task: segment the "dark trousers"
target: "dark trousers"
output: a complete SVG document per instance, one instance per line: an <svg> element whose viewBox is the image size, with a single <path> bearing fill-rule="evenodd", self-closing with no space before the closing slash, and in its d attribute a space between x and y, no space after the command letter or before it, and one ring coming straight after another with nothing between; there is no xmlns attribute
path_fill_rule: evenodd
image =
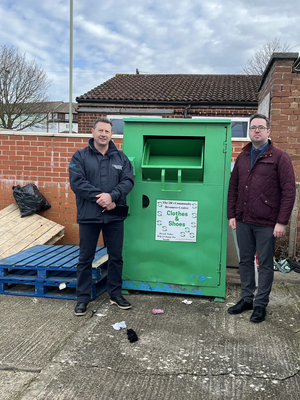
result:
<svg viewBox="0 0 300 400"><path fill-rule="evenodd" d="M241 281L241 296L245 301L249 302L253 300L256 287L255 281L254 258L256 251L258 256L259 269L258 278L258 290L255 299L254 305L266 307L269 302L269 294L270 294L274 277L274 264L275 244L276 240L273 234L274 228L254 225L237 221L236 231L240 255L239 269Z"/></svg>
<svg viewBox="0 0 300 400"><path fill-rule="evenodd" d="M96 223L79 224L79 229L80 249L79 260L77 266L77 286L76 291L77 297L77 301L88 303L91 299L92 277L92 263L94 259L97 244L101 230L102 230L103 235L107 249L108 258L107 292L112 297L121 296L122 280L122 271L123 265L122 252L124 232L124 221L114 221L106 224Z"/></svg>

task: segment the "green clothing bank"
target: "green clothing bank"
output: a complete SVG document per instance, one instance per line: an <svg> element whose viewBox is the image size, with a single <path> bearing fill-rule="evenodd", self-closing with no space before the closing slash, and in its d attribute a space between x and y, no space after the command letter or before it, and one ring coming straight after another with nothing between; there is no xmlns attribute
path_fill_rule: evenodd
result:
<svg viewBox="0 0 300 400"><path fill-rule="evenodd" d="M228 224L226 215L227 197L231 163L231 121L227 119L202 120L180 119L153 119L127 118L124 125L123 150L133 164L135 179L135 185L128 197L129 214L125 224L125 231L123 253L124 262L123 271L123 289L210 296L225 298L227 236Z"/></svg>

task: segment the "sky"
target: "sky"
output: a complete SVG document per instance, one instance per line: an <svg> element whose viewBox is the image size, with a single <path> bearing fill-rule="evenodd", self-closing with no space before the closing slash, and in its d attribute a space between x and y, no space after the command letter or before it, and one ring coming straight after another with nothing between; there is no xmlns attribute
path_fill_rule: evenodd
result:
<svg viewBox="0 0 300 400"><path fill-rule="evenodd" d="M73 100L119 73L135 74L137 67L140 73L157 74L239 74L246 61L258 49L275 38L280 38L281 44L288 43L292 52L300 53L300 27L299 18L300 0L287 1L277 0L111 0L73 0ZM49 91L50 101L69 101L70 15L70 0L0 0L0 45L17 47L29 61L33 59L46 71L48 78L52 81Z"/></svg>

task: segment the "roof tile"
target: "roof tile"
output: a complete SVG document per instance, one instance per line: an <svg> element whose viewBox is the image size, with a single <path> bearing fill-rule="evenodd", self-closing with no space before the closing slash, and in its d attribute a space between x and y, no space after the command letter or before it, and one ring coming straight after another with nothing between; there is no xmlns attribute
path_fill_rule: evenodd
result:
<svg viewBox="0 0 300 400"><path fill-rule="evenodd" d="M261 78L259 75L189 75L179 74L157 75L145 75L139 74L131 75L119 74L84 94L76 98L77 101L84 100L103 100L107 101L111 100L120 101L130 100L135 101L163 101L207 102L222 101L226 102L234 101L249 102L257 101L257 93Z"/></svg>

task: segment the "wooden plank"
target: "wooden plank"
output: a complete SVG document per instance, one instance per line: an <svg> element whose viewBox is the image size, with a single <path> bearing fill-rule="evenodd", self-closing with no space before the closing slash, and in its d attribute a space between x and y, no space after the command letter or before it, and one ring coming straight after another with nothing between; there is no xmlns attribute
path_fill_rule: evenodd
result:
<svg viewBox="0 0 300 400"><path fill-rule="evenodd" d="M27 267L32 267L41 266L44 268L51 267L55 268L64 267L64 264L71 259L77 258L75 265L77 265L79 253L79 247L69 247L66 249L64 249L64 246L58 249L55 248L59 246L53 246L52 249L55 250L41 257L41 254L39 254L39 258L33 261L25 263ZM72 262L72 267L74 264Z"/></svg>
<svg viewBox="0 0 300 400"><path fill-rule="evenodd" d="M92 268L98 268L98 266L99 266L106 262L107 260L108 262L108 254L107 254L103 256L98 260L96 262L92 264Z"/></svg>
<svg viewBox="0 0 300 400"><path fill-rule="evenodd" d="M108 257L107 250L104 246L103 248L96 252L95 258L92 264L92 268L97 268L108 260Z"/></svg>
<svg viewBox="0 0 300 400"><path fill-rule="evenodd" d="M50 240L45 243L45 244L50 245L52 245L59 241L64 235L64 230L62 230L62 231L57 234L58 235L53 236Z"/></svg>
<svg viewBox="0 0 300 400"><path fill-rule="evenodd" d="M37 257L38 255L43 254L49 250L51 249L49 247L45 245L45 246L40 245L33 248L29 248L18 253L12 255L0 260L0 267L8 265L16 264L17 263L21 260L27 260L33 258L33 259Z"/></svg>
<svg viewBox="0 0 300 400"><path fill-rule="evenodd" d="M0 211L0 259L4 258L21 251L37 245L54 244L64 236L64 227L37 214L33 214L29 216L21 218L20 211L16 204L11 204Z"/></svg>
<svg viewBox="0 0 300 400"><path fill-rule="evenodd" d="M57 269L61 268L74 269L75 272L78 261L79 253L79 246L73 245L58 245L56 246L40 245L22 251L12 255L4 259L0 260L0 268L30 268L34 269L39 268L44 268ZM98 245L93 262L93 267L96 268L107 260L107 248Z"/></svg>
<svg viewBox="0 0 300 400"><path fill-rule="evenodd" d="M14 214L10 214L13 219L14 217L14 220L3 221L3 225L2 226L2 221L0 221L0 235L3 235L0 246L9 240L16 235L16 232L22 232L27 228L31 226L33 230L37 229L44 222L41 222L38 215L35 215L35 218L29 218L31 219L24 218L20 220L17 217L16 219Z"/></svg>
<svg viewBox="0 0 300 400"><path fill-rule="evenodd" d="M46 233L49 229L49 224L51 228L52 222L47 220L43 223L36 221L35 220L33 224L27 223L31 221L27 221L26 227L22 227L22 229L17 232L8 240L4 242L3 240L0 246L0 253L3 257L7 257L13 250L15 253L22 250L36 240L37 237L41 236L39 230L44 223L46 229ZM50 237L48 235L47 239ZM45 242L43 239L43 243Z"/></svg>
<svg viewBox="0 0 300 400"><path fill-rule="evenodd" d="M30 245L31 246L42 244L46 244L48 245L56 243L59 240L64 236L64 227L60 225L59 226L55 225L50 228L49 231L34 240Z"/></svg>
<svg viewBox="0 0 300 400"><path fill-rule="evenodd" d="M14 210L14 211L6 215L1 219L0 224L0 233L3 234L8 231L15 228L15 227L19 226L19 224L27 223L27 218L29 217L23 218L21 218L18 210Z"/></svg>
<svg viewBox="0 0 300 400"><path fill-rule="evenodd" d="M10 212L12 213L7 214L1 218L0 223L0 232L6 232L10 230L11 229L13 229L21 224L26 226L34 221L39 221L42 217L37 214L34 214L30 216L22 218L21 217L18 209L17 209Z"/></svg>
<svg viewBox="0 0 300 400"><path fill-rule="evenodd" d="M42 245L38 245L22 251L0 260L0 268L8 268L6 267L15 268L21 268L26 267L35 269L43 264L44 260L50 259L54 257L55 255L63 253L67 250L74 251L77 249L77 246L69 245L65 246L61 245L55 246Z"/></svg>
<svg viewBox="0 0 300 400"><path fill-rule="evenodd" d="M68 298L76 299L76 287L77 277L76 273L79 253L79 246L69 245L61 245L55 246L39 245L10 256L0 261L0 293L40 297ZM92 287L92 299L94 299L106 290L107 275L107 271L99 266L93 270L92 278L93 282ZM98 245L93 264L99 263L105 257L107 249ZM59 285L65 282L67 290L59 291ZM70 296L69 291L72 287L75 293ZM30 285L34 287L32 291Z"/></svg>
<svg viewBox="0 0 300 400"><path fill-rule="evenodd" d="M37 220L23 228L22 233L21 231L18 235L19 239L23 241L30 242L30 243L34 241L38 238L45 235L49 237L48 233L55 225L56 224L49 220L45 220L43 221ZM60 231L62 227L60 225L55 231L55 233Z"/></svg>
<svg viewBox="0 0 300 400"><path fill-rule="evenodd" d="M6 215L14 211L18 210L18 211L20 215L20 212L17 205L16 204L12 204L10 205L5 208L1 210L0 211L0 221L1 223L1 218L2 218Z"/></svg>

